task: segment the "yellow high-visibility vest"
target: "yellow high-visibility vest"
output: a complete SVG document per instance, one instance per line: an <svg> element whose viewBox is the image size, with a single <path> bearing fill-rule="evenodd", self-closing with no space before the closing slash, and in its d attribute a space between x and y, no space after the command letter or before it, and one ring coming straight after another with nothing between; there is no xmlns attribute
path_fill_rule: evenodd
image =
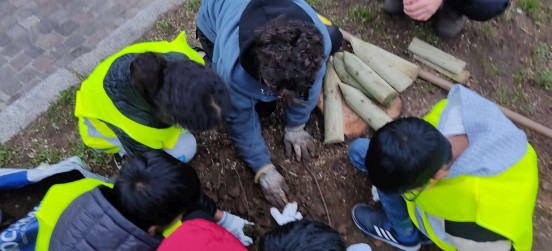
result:
<svg viewBox="0 0 552 251"><path fill-rule="evenodd" d="M138 123L123 115L115 106L107 94L103 86L105 77L110 67L115 60L125 54L150 52L161 53L168 53L175 52L184 54L191 60L203 65L204 62L200 55L187 44L185 33L183 32L178 35L176 39L170 42L166 41L146 42L132 45L109 57L97 66L88 78L82 83L81 87L76 96L75 115L79 120L79 131L84 143L91 148L100 149L112 154L120 150L120 146L115 146L108 141L98 137L91 137L88 133L88 127L85 122L85 118L89 120L100 133L107 138L115 138L116 134L103 122L106 122L120 128L127 134L136 141L153 149L171 149L175 145L177 140L183 129L176 126L172 126L167 128L152 128Z"/></svg>
<svg viewBox="0 0 552 251"><path fill-rule="evenodd" d="M485 177L478 177L465 175L452 178L439 180L434 186L423 191L414 202L406 201L410 218L419 229L422 224L432 241L444 250L457 250L452 246L436 235L429 221L427 214L450 221L459 222L473 222L484 228L508 238L517 251L531 250L532 242L532 218L538 190L538 177L537 156L532 146L528 145L527 153L514 165L498 175ZM447 100L443 100L436 104L430 113L424 119L436 127ZM421 212L421 223L416 216L416 206Z"/></svg>

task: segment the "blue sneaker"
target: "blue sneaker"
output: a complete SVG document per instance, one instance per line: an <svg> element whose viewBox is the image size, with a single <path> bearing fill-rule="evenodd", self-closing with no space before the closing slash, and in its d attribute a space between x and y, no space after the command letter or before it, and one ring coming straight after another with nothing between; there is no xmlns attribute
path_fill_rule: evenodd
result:
<svg viewBox="0 0 552 251"><path fill-rule="evenodd" d="M394 229L392 229L383 210L379 209L376 209L365 204L356 204L352 210L352 218L356 226L365 234L369 236L385 242L402 250L409 251L415 251L419 250L421 246L419 237L411 238L414 240L401 240Z"/></svg>

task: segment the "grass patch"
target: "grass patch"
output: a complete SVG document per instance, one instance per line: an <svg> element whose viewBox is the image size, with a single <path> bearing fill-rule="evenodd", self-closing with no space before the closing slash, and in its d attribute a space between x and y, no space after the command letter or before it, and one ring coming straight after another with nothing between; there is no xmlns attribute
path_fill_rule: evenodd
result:
<svg viewBox="0 0 552 251"><path fill-rule="evenodd" d="M362 7L356 6L354 7L349 9L348 12L349 16L351 17L353 21L358 22L360 22L365 24L370 22L374 19L375 15L369 8L365 7Z"/></svg>
<svg viewBox="0 0 552 251"><path fill-rule="evenodd" d="M539 59L543 60L552 59L552 50L550 46L546 43L542 42L541 43L534 48L533 47L532 54L532 55Z"/></svg>
<svg viewBox="0 0 552 251"><path fill-rule="evenodd" d="M548 91L552 91L552 69L544 69L540 71L539 72L535 79L536 84L543 87L544 89Z"/></svg>
<svg viewBox="0 0 552 251"><path fill-rule="evenodd" d="M504 106L512 108L516 108L518 111L527 116L533 114L536 110L537 105L532 101L527 93L522 87L522 85L512 88L510 88L505 85L499 85L495 96L498 103Z"/></svg>
<svg viewBox="0 0 552 251"><path fill-rule="evenodd" d="M518 0L517 2L518 4L528 15L537 25L541 26L547 17L546 16L546 12L545 14L546 9L541 7L540 0Z"/></svg>
<svg viewBox="0 0 552 251"><path fill-rule="evenodd" d="M314 7L318 7L318 6L320 2L320 0L306 0L306 1L310 6Z"/></svg>
<svg viewBox="0 0 552 251"><path fill-rule="evenodd" d="M486 77L490 78L495 77L500 74L500 70L499 69L492 61L490 57L489 57L484 53L480 53L479 56L480 61L483 67L484 73Z"/></svg>
<svg viewBox="0 0 552 251"><path fill-rule="evenodd" d="M485 22L481 24L481 29L480 29L485 37L490 41L496 41L498 37L497 31L496 30L490 22Z"/></svg>
<svg viewBox="0 0 552 251"><path fill-rule="evenodd" d="M70 120L68 119L75 119L72 113L75 105L77 87L72 87L68 89L60 92L58 100L54 102L51 106L46 112L46 117L51 126L56 129L60 129L63 124L67 124Z"/></svg>
<svg viewBox="0 0 552 251"><path fill-rule="evenodd" d="M165 20L161 19L156 22L156 28L162 32L162 33L169 34L173 33L175 31L175 27L171 24Z"/></svg>
<svg viewBox="0 0 552 251"><path fill-rule="evenodd" d="M413 23L409 32L412 37L417 37L422 40L426 42L435 46L439 44L440 40L438 36L434 33L433 28L428 22L423 22L425 23Z"/></svg>
<svg viewBox="0 0 552 251"><path fill-rule="evenodd" d="M184 9L195 13L198 12L199 9L201 4L201 0L188 0L184 5Z"/></svg>
<svg viewBox="0 0 552 251"><path fill-rule="evenodd" d="M14 160L18 151L18 149L16 149L9 147L5 145L0 144L0 167L5 167L8 163L12 163Z"/></svg>

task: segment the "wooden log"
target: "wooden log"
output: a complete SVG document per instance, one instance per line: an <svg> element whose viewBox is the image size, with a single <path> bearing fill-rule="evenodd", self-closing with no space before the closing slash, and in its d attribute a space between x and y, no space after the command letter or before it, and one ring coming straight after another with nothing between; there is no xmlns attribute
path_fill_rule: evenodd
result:
<svg viewBox="0 0 552 251"><path fill-rule="evenodd" d="M366 96L371 97L371 94L364 88L362 86L352 75L347 72L344 61L344 53L342 52L338 52L333 55L333 62L334 68L336 72L342 83L349 85L359 90L365 94Z"/></svg>
<svg viewBox="0 0 552 251"><path fill-rule="evenodd" d="M415 59L430 67L431 68L452 79L459 83L463 83L468 80L471 75L470 74L467 70L463 70L460 74L455 74L432 63L416 54L413 55L414 59Z"/></svg>
<svg viewBox="0 0 552 251"><path fill-rule="evenodd" d="M390 86L377 74L372 69L356 56L348 52L344 52L344 61L346 70L350 74L361 84L363 88L369 92L371 97L376 101L381 104L387 107L391 101L395 99L399 94Z"/></svg>
<svg viewBox="0 0 552 251"><path fill-rule="evenodd" d="M512 121L552 139L552 128L547 127L532 120L517 113L499 105L497 105L500 109L508 118L512 120ZM421 70L420 73L420 78L421 78L447 91L451 89L454 85L454 84L427 71Z"/></svg>
<svg viewBox="0 0 552 251"><path fill-rule="evenodd" d="M332 57L326 65L326 73L324 77L323 87L324 89L324 138L324 143L327 144L343 142L344 140L343 118L342 101L341 94L338 87L340 81L334 69Z"/></svg>
<svg viewBox="0 0 552 251"><path fill-rule="evenodd" d="M369 126L375 130L377 130L392 120L387 113L386 113L375 104L358 90L350 86L341 83L339 86L344 96L346 102Z"/></svg>
<svg viewBox="0 0 552 251"><path fill-rule="evenodd" d="M368 42L362 40L341 29L344 39L350 43L356 56L357 56L373 69L394 88L399 92L403 91L414 82L417 77L419 69L417 65L410 62L383 49Z"/></svg>
<svg viewBox="0 0 552 251"><path fill-rule="evenodd" d="M466 66L466 62L463 61L419 39L415 37L410 44L408 48L411 52L442 68L454 74L460 75Z"/></svg>

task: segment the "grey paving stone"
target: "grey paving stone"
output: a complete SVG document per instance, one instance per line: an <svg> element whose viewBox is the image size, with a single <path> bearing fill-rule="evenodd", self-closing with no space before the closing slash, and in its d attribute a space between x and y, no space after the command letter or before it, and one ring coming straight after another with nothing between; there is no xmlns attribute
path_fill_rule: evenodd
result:
<svg viewBox="0 0 552 251"><path fill-rule="evenodd" d="M68 36L76 29L77 29L80 25L72 20L67 20L58 26L56 29L58 33L64 36Z"/></svg>
<svg viewBox="0 0 552 251"><path fill-rule="evenodd" d="M39 57L39 56L44 54L44 49L41 48L34 45L29 45L31 46L26 46L24 52L25 50L25 54L29 55L30 57L35 58Z"/></svg>
<svg viewBox="0 0 552 251"><path fill-rule="evenodd" d="M8 63L7 59L6 59L2 56L0 54L0 65L3 65Z"/></svg>
<svg viewBox="0 0 552 251"><path fill-rule="evenodd" d="M2 55L6 57L10 58L14 56L20 52L22 50L21 47L16 44L15 41L11 41L8 45L4 47L4 48L1 52Z"/></svg>
<svg viewBox="0 0 552 251"><path fill-rule="evenodd" d="M19 7L23 5L29 1L26 0L9 0L10 3L14 5L12 6Z"/></svg>
<svg viewBox="0 0 552 251"><path fill-rule="evenodd" d="M85 46L81 46L77 48L73 50L72 50L70 54L75 58L76 58L83 54L90 52L92 50L89 47Z"/></svg>
<svg viewBox="0 0 552 251"><path fill-rule="evenodd" d="M17 25L12 25L11 27L6 30L6 34L12 38L14 39L25 35L27 31L22 27L20 25L16 24Z"/></svg>
<svg viewBox="0 0 552 251"><path fill-rule="evenodd" d="M52 13L60 7L56 4L51 3L51 1L52 0L47 0L45 1L50 1L50 3L46 4L40 4L39 3L40 7L37 12L37 15L42 18L46 18L47 17ZM36 3L39 0L35 0Z"/></svg>
<svg viewBox="0 0 552 251"><path fill-rule="evenodd" d="M3 47L7 45L11 42L11 38L3 31L0 31L0 47Z"/></svg>
<svg viewBox="0 0 552 251"><path fill-rule="evenodd" d="M3 92L4 91L0 90L0 101L3 102L7 102L11 97Z"/></svg>
<svg viewBox="0 0 552 251"><path fill-rule="evenodd" d="M33 27L40 22L40 19L35 15L33 15L20 22L19 23L22 27L28 30Z"/></svg>
<svg viewBox="0 0 552 251"><path fill-rule="evenodd" d="M20 22L33 15L37 13L38 7L38 5L32 1L27 1L24 5L17 8L17 11L14 12L15 19Z"/></svg>
<svg viewBox="0 0 552 251"><path fill-rule="evenodd" d="M30 85L33 81L34 80L39 78L39 73L35 69L31 67L27 67L24 71L18 73L16 77L19 82L26 85Z"/></svg>
<svg viewBox="0 0 552 251"><path fill-rule="evenodd" d="M42 18L40 22L37 24L36 29L39 32L43 34L47 34L50 33L58 26L57 23L48 18Z"/></svg>
<svg viewBox="0 0 552 251"><path fill-rule="evenodd" d="M57 60L61 58L65 55L70 54L70 50L69 49L65 44L61 42L54 46L54 48L49 51L49 54L54 58Z"/></svg>
<svg viewBox="0 0 552 251"><path fill-rule="evenodd" d="M47 54L43 54L37 58L33 60L32 66L37 70L42 73L47 73L49 68L52 68L55 61L55 59L51 56Z"/></svg>
<svg viewBox="0 0 552 251"><path fill-rule="evenodd" d="M10 27L16 24L18 22L15 19L12 15L5 15L1 18L0 19L0 26L3 27Z"/></svg>
<svg viewBox="0 0 552 251"><path fill-rule="evenodd" d="M9 65L10 63L11 68L17 72L19 72L23 70L31 61L33 58L30 56L24 53L21 53L17 55L17 56L10 60Z"/></svg>
<svg viewBox="0 0 552 251"><path fill-rule="evenodd" d="M62 23L70 16L67 10L63 8L59 8L49 15L48 17L50 20L55 22L59 24Z"/></svg>
<svg viewBox="0 0 552 251"><path fill-rule="evenodd" d="M37 37L39 38L36 40L36 45L46 50L51 50L63 40L63 37L59 34L55 32L47 34L45 34Z"/></svg>
<svg viewBox="0 0 552 251"><path fill-rule="evenodd" d="M66 38L64 43L67 47L71 49L76 48L82 45L86 40L81 34L72 34L70 37Z"/></svg>
<svg viewBox="0 0 552 251"><path fill-rule="evenodd" d="M2 16L6 15L10 13L14 10L15 7L8 1L7 1L3 0L5 1L0 1L0 16Z"/></svg>
<svg viewBox="0 0 552 251"><path fill-rule="evenodd" d="M55 60L55 67L59 68L63 68L70 64L74 59L75 61L75 57L74 57L69 53L67 53L60 58Z"/></svg>
<svg viewBox="0 0 552 251"><path fill-rule="evenodd" d="M17 92L22 86L19 82L15 79L16 73L12 70L6 65L4 65L0 67L0 76L2 76L2 85L0 85L0 90L9 96L14 96Z"/></svg>

